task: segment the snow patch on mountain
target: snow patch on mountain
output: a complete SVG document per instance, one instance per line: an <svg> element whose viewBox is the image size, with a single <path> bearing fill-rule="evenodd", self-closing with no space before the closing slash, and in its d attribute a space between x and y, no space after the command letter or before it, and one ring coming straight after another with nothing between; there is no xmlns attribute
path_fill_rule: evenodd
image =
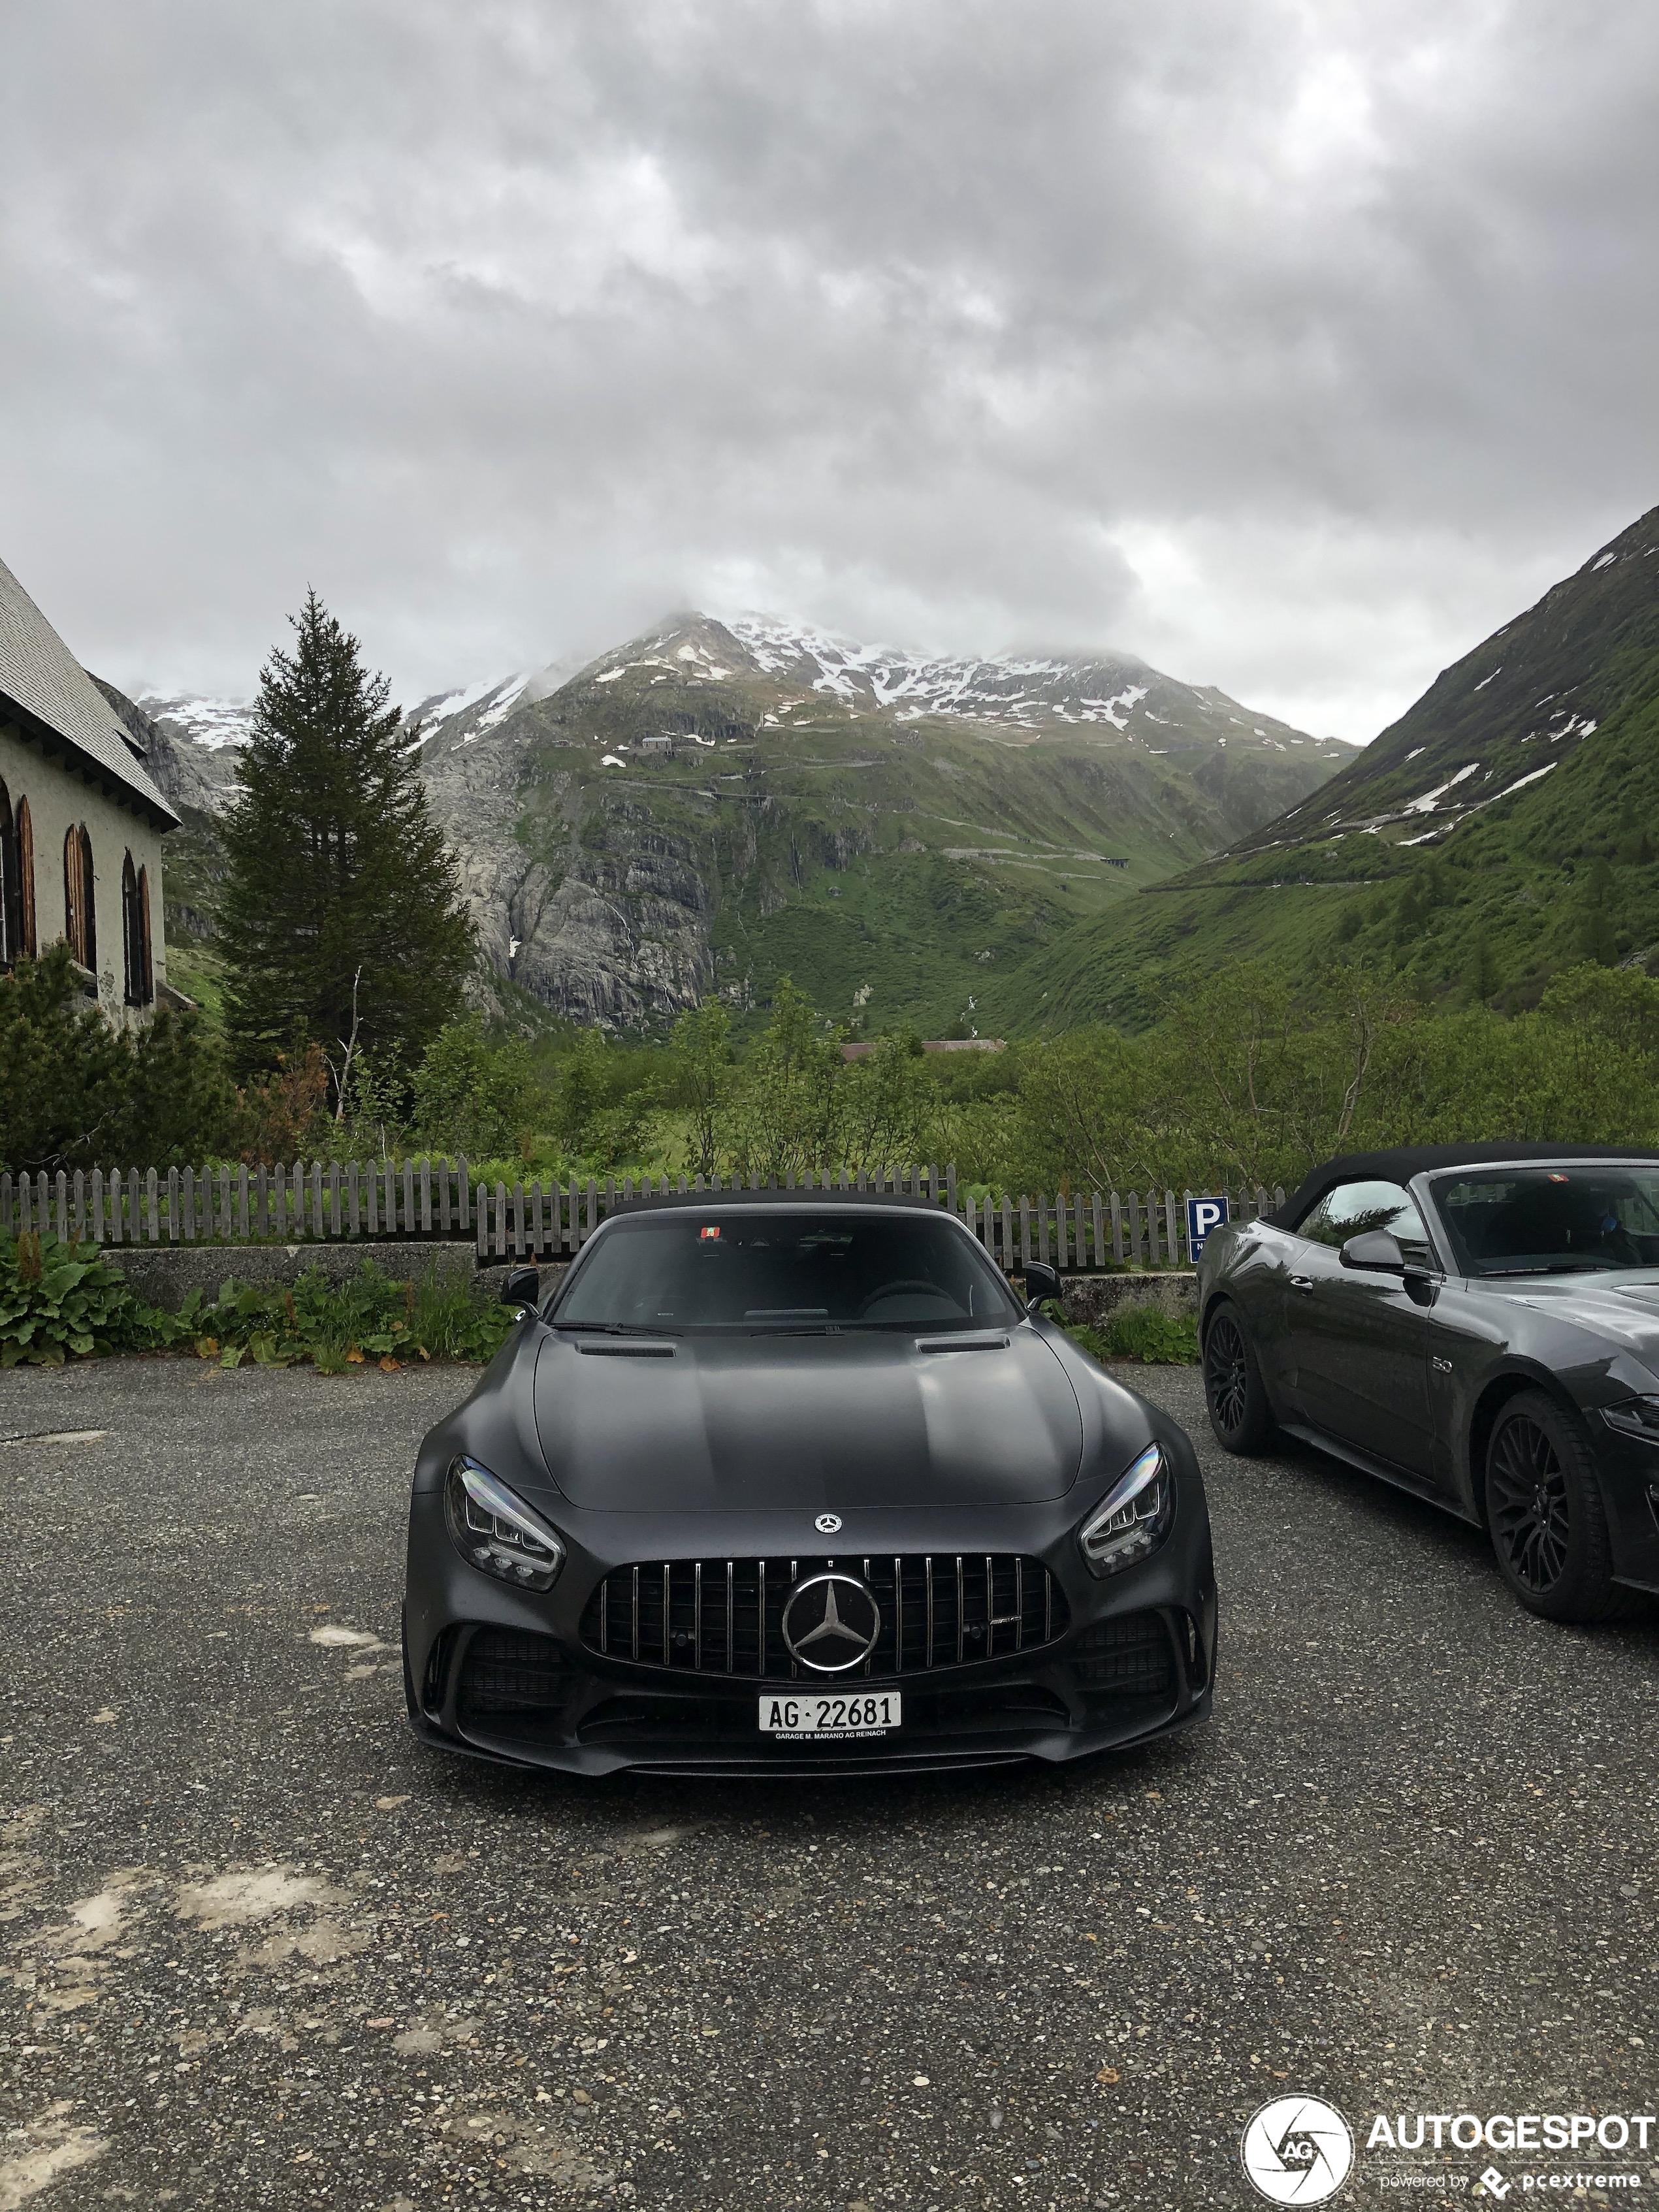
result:
<svg viewBox="0 0 1659 2212"><path fill-rule="evenodd" d="M251 734L254 714L254 702L188 695L167 696L146 693L135 702L155 723L211 750L246 744Z"/></svg>

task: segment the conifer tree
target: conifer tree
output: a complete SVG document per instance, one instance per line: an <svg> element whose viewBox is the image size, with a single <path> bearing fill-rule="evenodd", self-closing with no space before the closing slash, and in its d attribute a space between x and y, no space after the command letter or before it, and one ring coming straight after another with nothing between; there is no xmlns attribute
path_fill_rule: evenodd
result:
<svg viewBox="0 0 1659 2212"><path fill-rule="evenodd" d="M462 983L474 957L473 928L460 896L457 865L433 818L386 678L364 668L358 645L311 591L294 627L293 652L275 649L262 672L252 733L240 764L240 794L223 826L228 872L222 928L232 977L227 993L227 1024L238 1062L246 1070L270 1066L297 1045L320 1045L343 1086L347 1060L363 1052L410 1060L457 1008Z"/></svg>

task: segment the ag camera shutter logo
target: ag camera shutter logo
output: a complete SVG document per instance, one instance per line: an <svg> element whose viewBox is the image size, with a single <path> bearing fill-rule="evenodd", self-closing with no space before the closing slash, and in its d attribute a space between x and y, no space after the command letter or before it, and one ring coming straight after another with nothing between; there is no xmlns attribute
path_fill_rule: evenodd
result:
<svg viewBox="0 0 1659 2212"><path fill-rule="evenodd" d="M1254 2113L1243 2133L1240 2152L1246 2177L1260 2197L1276 2205L1316 2205L1328 2201L1341 2189L1352 2169L1354 2155L1353 2136L1341 2114L1330 2104L1310 2096L1289 2096L1273 2100Z"/></svg>

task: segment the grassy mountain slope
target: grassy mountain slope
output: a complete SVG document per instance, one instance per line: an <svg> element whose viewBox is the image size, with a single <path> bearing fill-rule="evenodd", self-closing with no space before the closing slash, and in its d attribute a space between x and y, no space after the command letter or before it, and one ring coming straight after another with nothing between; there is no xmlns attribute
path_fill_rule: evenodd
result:
<svg viewBox="0 0 1659 2212"><path fill-rule="evenodd" d="M1553 972L1583 957L1659 965L1659 508L1653 510L1438 678L1409 712L1319 791L1213 860L1071 932L1023 966L993 998L992 1013L1039 1008L1045 1022L1107 1018L1139 1027L1185 971L1243 954L1305 967L1343 952L1389 963L1425 997L1462 996L1512 1007L1534 1003Z"/></svg>
<svg viewBox="0 0 1659 2212"><path fill-rule="evenodd" d="M436 810L457 843L492 968L543 1006L578 1019L655 1026L712 987L742 1008L763 1001L785 971L839 1016L937 1030L972 1025L986 975L1018 963L1075 923L1250 830L1322 781L1340 755L1297 732L1128 662L928 663L849 647L774 624L730 627L690 616L601 658L546 697L470 709L441 723L426 741L422 761Z"/></svg>

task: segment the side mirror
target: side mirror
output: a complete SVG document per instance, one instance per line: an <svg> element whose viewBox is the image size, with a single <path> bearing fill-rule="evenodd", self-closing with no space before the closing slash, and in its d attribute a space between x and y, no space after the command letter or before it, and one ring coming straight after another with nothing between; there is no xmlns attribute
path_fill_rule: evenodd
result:
<svg viewBox="0 0 1659 2212"><path fill-rule="evenodd" d="M1378 1230L1359 1234L1351 1238L1340 1248L1340 1261L1342 1267L1355 1270L1404 1276L1407 1269L1400 1243L1389 1231Z"/></svg>
<svg viewBox="0 0 1659 2212"><path fill-rule="evenodd" d="M1064 1300L1060 1278L1056 1269L1046 1263L1032 1261L1023 1268L1027 1312L1036 1312L1044 1302Z"/></svg>
<svg viewBox="0 0 1659 2212"><path fill-rule="evenodd" d="M538 1306L539 1300L539 1271L534 1267L515 1267L508 1270L499 1295L500 1304L522 1310Z"/></svg>

